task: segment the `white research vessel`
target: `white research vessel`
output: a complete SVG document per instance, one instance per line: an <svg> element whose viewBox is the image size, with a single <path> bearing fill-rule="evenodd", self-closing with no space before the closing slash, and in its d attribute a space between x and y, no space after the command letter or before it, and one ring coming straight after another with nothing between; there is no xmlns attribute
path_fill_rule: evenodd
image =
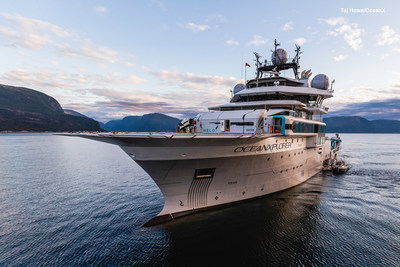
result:
<svg viewBox="0 0 400 267"><path fill-rule="evenodd" d="M118 145L151 176L160 189L165 199L164 207L158 215L145 224L145 226L161 223L192 212L261 196L283 190L302 183L320 171L323 167L339 159L340 147L340 139L325 139L325 126L320 115L326 114L328 109L322 105L324 99L332 97L333 90L326 75L320 74L311 79L310 70L299 73L299 63L300 47L296 45L296 56L292 59L288 59L286 50L276 48L280 45L275 40L275 47L270 61L260 62L260 56L255 52L257 70L255 79L251 79L245 84L238 84L234 89L230 103L209 107L209 112L200 113L193 119L184 120L180 126L181 133L110 133L80 134L74 135ZM280 72L292 68L295 78L280 77Z"/></svg>

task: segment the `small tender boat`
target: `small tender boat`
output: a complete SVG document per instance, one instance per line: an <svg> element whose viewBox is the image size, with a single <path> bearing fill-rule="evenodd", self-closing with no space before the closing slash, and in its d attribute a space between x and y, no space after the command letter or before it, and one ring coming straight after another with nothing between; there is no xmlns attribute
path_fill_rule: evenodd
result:
<svg viewBox="0 0 400 267"><path fill-rule="evenodd" d="M349 166L348 165L345 161L342 160L337 162L336 163L332 168L333 173L338 174L342 174L348 171L349 170Z"/></svg>

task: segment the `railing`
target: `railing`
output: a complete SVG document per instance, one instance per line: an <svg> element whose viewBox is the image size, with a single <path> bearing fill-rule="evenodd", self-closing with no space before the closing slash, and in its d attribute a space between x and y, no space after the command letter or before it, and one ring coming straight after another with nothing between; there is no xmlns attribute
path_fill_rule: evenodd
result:
<svg viewBox="0 0 400 267"><path fill-rule="evenodd" d="M307 107L314 108L318 108L322 109L326 111L328 111L329 108L324 106L325 105L320 104L318 105L313 103L311 104L307 104Z"/></svg>
<svg viewBox="0 0 400 267"><path fill-rule="evenodd" d="M313 117L313 121L323 122L323 117L319 117L315 116Z"/></svg>

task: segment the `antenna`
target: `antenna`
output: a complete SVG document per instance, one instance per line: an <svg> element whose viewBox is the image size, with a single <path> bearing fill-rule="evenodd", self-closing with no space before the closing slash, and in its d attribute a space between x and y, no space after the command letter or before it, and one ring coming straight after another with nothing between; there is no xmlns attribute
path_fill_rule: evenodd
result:
<svg viewBox="0 0 400 267"><path fill-rule="evenodd" d="M259 60L261 57L257 52L253 52L256 58L256 60L255 58L257 69L261 64Z"/></svg>
<svg viewBox="0 0 400 267"><path fill-rule="evenodd" d="M299 45L295 44L296 49L295 50L296 54L292 61L292 62L294 66L293 67L294 74L297 80L299 78L298 75L298 70L300 67L299 63L300 55L300 54L304 53L302 52L301 51L301 47Z"/></svg>
<svg viewBox="0 0 400 267"><path fill-rule="evenodd" d="M299 63L300 55L300 54L304 53L301 51L301 47L299 45L295 44L296 48L296 50L295 48L296 55L293 60L293 62L297 63L297 64Z"/></svg>
<svg viewBox="0 0 400 267"><path fill-rule="evenodd" d="M277 53L277 47L281 45L280 44L279 42L278 44L275 38L274 44L275 48L273 49L275 50L270 52L274 52L274 56L273 58L274 60L272 61L278 62L282 61L281 60L279 57L279 55ZM275 63L273 62L272 63L275 65ZM276 60L278 59L279 61Z"/></svg>
<svg viewBox="0 0 400 267"><path fill-rule="evenodd" d="M255 61L256 61L257 71L256 73L257 77L257 88L258 86L258 80L260 75L260 71L259 69L261 65L260 61L258 60L262 57L256 52L253 52L256 58Z"/></svg>
<svg viewBox="0 0 400 267"><path fill-rule="evenodd" d="M275 49L275 53L276 53L277 47L280 46L280 43L277 43L276 38L274 42Z"/></svg>

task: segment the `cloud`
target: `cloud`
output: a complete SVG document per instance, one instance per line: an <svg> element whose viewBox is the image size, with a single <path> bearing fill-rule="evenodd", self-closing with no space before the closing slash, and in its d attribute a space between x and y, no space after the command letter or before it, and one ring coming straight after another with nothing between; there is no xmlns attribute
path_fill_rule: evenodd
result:
<svg viewBox="0 0 400 267"><path fill-rule="evenodd" d="M29 49L41 49L48 45L54 44L53 38L61 38L72 37L72 34L58 26L41 20L25 18L19 15L2 14L3 19L11 25L11 27L6 27L0 26L0 34L4 40L8 41L14 46L18 46L23 47Z"/></svg>
<svg viewBox="0 0 400 267"><path fill-rule="evenodd" d="M285 24L285 25L281 27L281 30L286 31L291 30L293 29L292 24L293 26L293 22L291 21Z"/></svg>
<svg viewBox="0 0 400 267"><path fill-rule="evenodd" d="M260 46L265 45L267 42L267 40L262 38L262 36L258 35L254 35L253 38L253 40L247 43L247 45L251 45Z"/></svg>
<svg viewBox="0 0 400 267"><path fill-rule="evenodd" d="M341 109L333 112L329 112L329 116L361 116L365 118L374 120L375 119L388 119L395 120L400 118L400 98L391 98L393 99L377 100L372 101L357 103L350 103L345 106Z"/></svg>
<svg viewBox="0 0 400 267"><path fill-rule="evenodd" d="M0 77L0 83L11 85L29 87L38 88L47 92L48 92L55 88L67 88L67 83L61 79L57 79L52 73L45 71L34 73L24 69L17 69L12 71L5 73Z"/></svg>
<svg viewBox="0 0 400 267"><path fill-rule="evenodd" d="M153 91L135 90L127 90L123 91L119 90L101 89L91 88L93 89L81 90L80 92L83 97L89 97L92 99L96 99L96 101L89 103L69 103L63 106L77 111L103 122L113 119L120 119L125 116L132 115L139 115L157 112L182 118L187 117L192 117L196 114L205 110L204 106L185 103L189 97L193 98L193 94L189 95L185 94L168 93L164 95L160 95L152 92Z"/></svg>
<svg viewBox="0 0 400 267"><path fill-rule="evenodd" d="M395 32L389 25L386 25L381 28L382 33L381 31L380 35L379 33L377 45L381 46L385 45L389 45L396 44L400 43L400 35Z"/></svg>
<svg viewBox="0 0 400 267"><path fill-rule="evenodd" d="M183 24L183 27L191 30L195 32L204 31L210 29L210 26L208 25L201 25L190 22Z"/></svg>
<svg viewBox="0 0 400 267"><path fill-rule="evenodd" d="M11 23L20 25L19 26L19 30L20 30L24 33L40 32L40 31L44 30L49 31L59 37L67 37L72 36L70 35L72 34L58 26L45 21L43 21L36 19L32 19L23 17L19 15L13 15L5 13L3 13L2 16L4 19Z"/></svg>
<svg viewBox="0 0 400 267"><path fill-rule="evenodd" d="M400 82L396 83L391 83L390 86L396 88L400 89Z"/></svg>
<svg viewBox="0 0 400 267"><path fill-rule="evenodd" d="M334 56L333 59L337 62L339 62L344 60L348 57L345 55L340 54L339 56Z"/></svg>
<svg viewBox="0 0 400 267"><path fill-rule="evenodd" d="M163 97L168 98L168 103L172 103L176 106L205 111L206 107L221 104L229 101L229 90L233 88L236 83L239 81L233 77L228 77L205 75L189 73L180 73L163 70L161 71L149 71L148 74L155 76L164 87Z"/></svg>
<svg viewBox="0 0 400 267"><path fill-rule="evenodd" d="M99 13L104 14L108 11L107 10L105 7L101 6L96 6L95 9L95 11Z"/></svg>
<svg viewBox="0 0 400 267"><path fill-rule="evenodd" d="M332 26L340 25L343 24L347 23L344 17L334 17L336 18L322 19L322 21L324 21L328 24Z"/></svg>
<svg viewBox="0 0 400 267"><path fill-rule="evenodd" d="M305 38L301 37L296 39L295 38L294 42L299 45L301 46L305 44L307 42Z"/></svg>
<svg viewBox="0 0 400 267"><path fill-rule="evenodd" d="M68 57L78 57L91 60L102 64L120 62L125 63L125 57L120 57L120 55L117 51L107 47L94 44L91 40L82 38L58 26L48 22L30 18L26 18L19 15L3 14L0 16L9 24L8 27L0 26L0 38L17 48L21 47L32 50L42 50L48 48L52 49L61 55Z"/></svg>
<svg viewBox="0 0 400 267"><path fill-rule="evenodd" d="M48 92L53 91L59 88L70 90L92 87L105 87L111 88L119 86L129 86L147 83L146 79L133 75L126 76L119 73L104 74L82 73L57 72L55 71L51 72L47 71L34 72L24 69L15 69L17 70L10 71L0 76L0 83L11 84L17 86L24 86L34 88Z"/></svg>
<svg viewBox="0 0 400 267"><path fill-rule="evenodd" d="M51 43L51 40L49 36L44 35L40 35L32 33L24 35L19 31L17 31L6 28L0 26L0 33L2 36L4 40L10 41L11 45L15 46L19 46L30 49L40 49L47 45Z"/></svg>
<svg viewBox="0 0 400 267"><path fill-rule="evenodd" d="M93 44L90 40L85 40L80 47L76 47L66 44L55 44L54 46L59 53L64 56L69 57L83 57L88 59L94 61L114 63L118 61L118 52L104 46L97 46Z"/></svg>
<svg viewBox="0 0 400 267"><path fill-rule="evenodd" d="M239 42L231 39L229 41L228 39L225 43L228 45L233 45L238 46L239 44Z"/></svg>
<svg viewBox="0 0 400 267"><path fill-rule="evenodd" d="M364 31L364 29L360 29L356 23L349 23L345 18L341 17L335 17L337 18L323 19L321 20L323 21L331 26L337 27L332 30L333 31L328 31L328 35L331 35L335 37L342 36L345 41L352 49L356 51L362 48L362 40L361 36Z"/></svg>
<svg viewBox="0 0 400 267"><path fill-rule="evenodd" d="M212 76L208 75L201 75L190 73L186 73L184 74L175 72L171 72L164 70L161 71L149 71L149 75L150 74L159 78L158 79L165 83L169 85L179 85L184 88L202 90L208 88L218 87L220 86L233 87L238 80L233 77Z"/></svg>

